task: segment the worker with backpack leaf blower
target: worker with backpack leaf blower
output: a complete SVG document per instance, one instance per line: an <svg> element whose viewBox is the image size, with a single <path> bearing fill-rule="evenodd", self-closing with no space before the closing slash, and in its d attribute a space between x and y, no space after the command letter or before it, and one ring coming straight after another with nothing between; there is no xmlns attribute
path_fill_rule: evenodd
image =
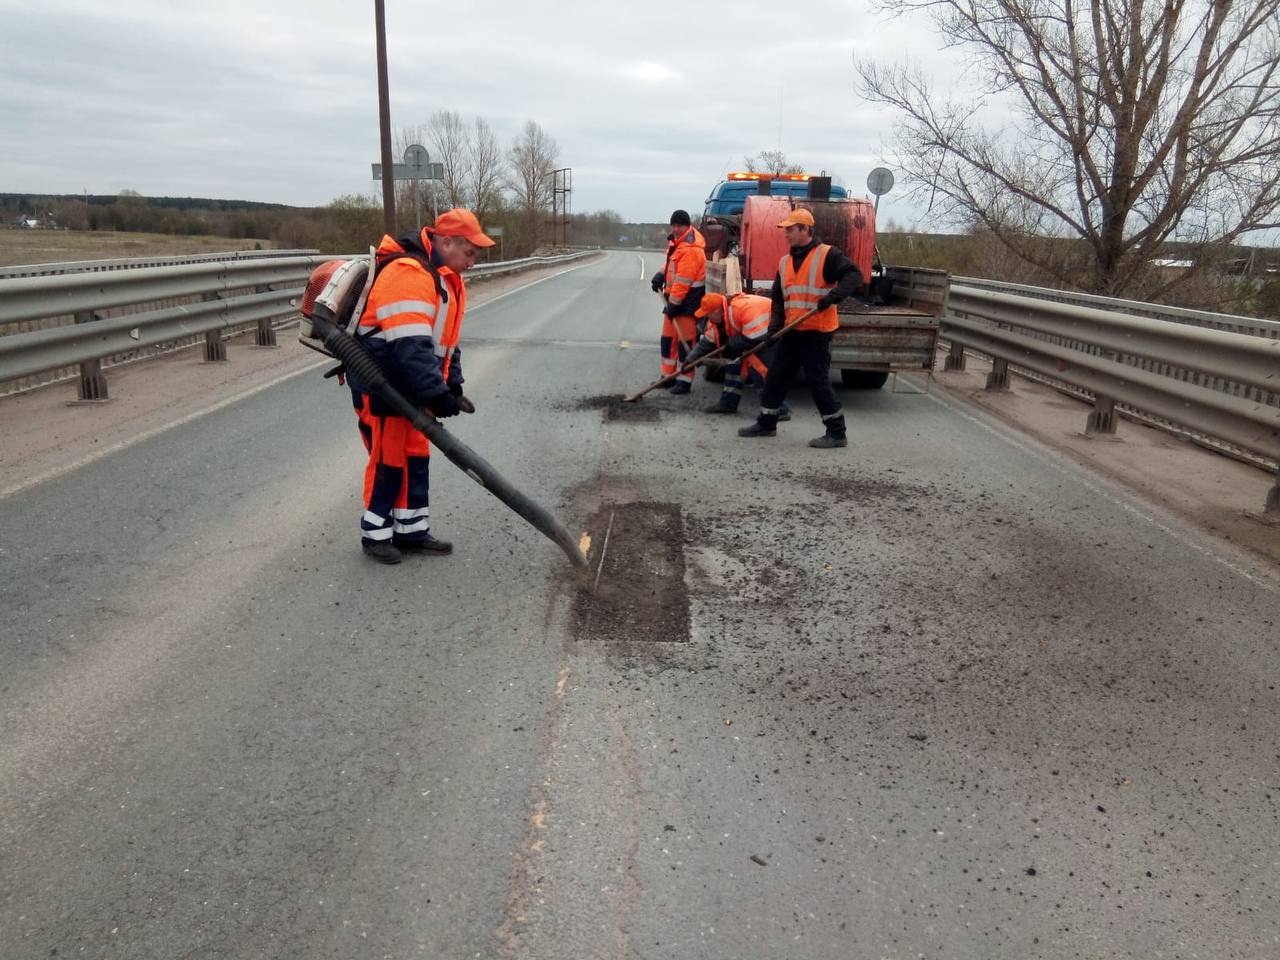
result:
<svg viewBox="0 0 1280 960"><path fill-rule="evenodd" d="M355 333L390 381L413 403L440 419L475 410L464 392L459 337L466 305L466 290L462 274L474 264L477 251L494 245L470 210L454 209L440 214L434 225L397 239L384 235L375 253L376 273ZM360 526L363 553L382 563L399 563L403 553L448 554L453 546L429 533L429 442L425 436L348 371L348 379L361 437L370 456L364 475L364 509Z"/></svg>

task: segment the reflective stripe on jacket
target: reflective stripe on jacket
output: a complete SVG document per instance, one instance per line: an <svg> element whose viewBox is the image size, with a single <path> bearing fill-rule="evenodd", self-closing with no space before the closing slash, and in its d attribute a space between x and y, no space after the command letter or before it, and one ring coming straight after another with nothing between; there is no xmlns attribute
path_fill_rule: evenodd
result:
<svg viewBox="0 0 1280 960"><path fill-rule="evenodd" d="M704 238L696 229L690 227L675 239L666 262L665 291L667 303L680 306L679 314L692 314L700 304L705 288L706 259Z"/></svg>
<svg viewBox="0 0 1280 960"><path fill-rule="evenodd" d="M768 331L771 302L767 297L750 294L738 294L728 298L725 321L727 335L731 337L740 334L750 340L756 340L766 335Z"/></svg>
<svg viewBox="0 0 1280 960"><path fill-rule="evenodd" d="M828 251L832 248L825 244L817 244L807 255L798 268L794 267L790 252L781 258L779 268L783 291L783 303L786 323L790 324L816 307L821 299L833 290L835 285L827 283L823 276L823 269ZM796 330L814 330L822 332L834 332L839 325L836 307L832 306L821 311L798 326Z"/></svg>

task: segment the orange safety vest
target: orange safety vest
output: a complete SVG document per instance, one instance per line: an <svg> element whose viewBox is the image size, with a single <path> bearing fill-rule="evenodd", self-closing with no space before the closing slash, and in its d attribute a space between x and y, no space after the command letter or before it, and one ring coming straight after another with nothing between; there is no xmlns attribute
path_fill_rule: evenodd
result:
<svg viewBox="0 0 1280 960"><path fill-rule="evenodd" d="M779 268L782 284L785 315L785 321L788 325L817 307L819 301L835 287L823 279L825 260L830 247L825 244L819 244L810 251L797 269L793 265L793 258L789 252L781 258ZM833 332L840 326L836 307L832 306L821 311L798 326L797 330L815 330L821 332Z"/></svg>

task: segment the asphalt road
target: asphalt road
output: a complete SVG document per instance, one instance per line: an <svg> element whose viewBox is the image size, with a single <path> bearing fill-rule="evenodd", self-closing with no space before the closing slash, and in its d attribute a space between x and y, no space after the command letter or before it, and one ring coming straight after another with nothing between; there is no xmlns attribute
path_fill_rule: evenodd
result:
<svg viewBox="0 0 1280 960"><path fill-rule="evenodd" d="M804 444L821 429L806 394L774 440L738 440L738 420L697 413L717 392L701 381L693 399L657 394L628 410L607 402L656 376L657 303L646 285L659 256L617 253L476 308L463 329L468 389L480 411L449 426L591 541L601 581L576 577L557 550L442 459L433 466L433 533L456 541L456 554L381 568L358 552L360 448L343 390L308 373L0 502L0 957L213 958L713 958L1274 957L1280 954L1280 586L1273 571L1147 507L1046 450L934 395L844 393L851 446L816 452Z"/></svg>

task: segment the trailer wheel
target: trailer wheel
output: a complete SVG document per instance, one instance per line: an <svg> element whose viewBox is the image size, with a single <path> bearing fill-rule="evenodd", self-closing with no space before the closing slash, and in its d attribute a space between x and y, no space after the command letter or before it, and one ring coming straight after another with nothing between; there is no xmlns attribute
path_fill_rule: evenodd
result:
<svg viewBox="0 0 1280 960"><path fill-rule="evenodd" d="M840 372L843 385L847 388L873 390L882 388L887 382L889 374L887 371L875 371L842 369Z"/></svg>

